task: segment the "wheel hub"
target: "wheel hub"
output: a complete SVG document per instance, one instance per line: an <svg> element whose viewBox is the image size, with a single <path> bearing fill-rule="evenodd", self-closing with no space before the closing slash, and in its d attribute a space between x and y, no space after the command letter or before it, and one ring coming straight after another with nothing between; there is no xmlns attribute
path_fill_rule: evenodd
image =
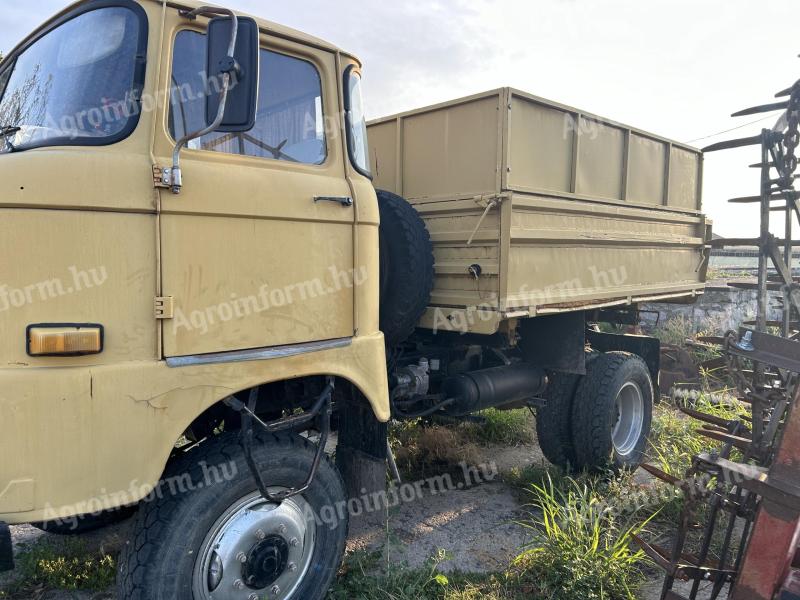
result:
<svg viewBox="0 0 800 600"><path fill-rule="evenodd" d="M272 584L285 572L289 559L289 543L282 536L272 535L255 545L250 552L242 572L244 582L248 587L258 590L263 589Z"/></svg>
<svg viewBox="0 0 800 600"><path fill-rule="evenodd" d="M644 423L645 403L642 391L638 384L632 381L628 381L621 388L615 400L615 411L616 415L612 430L612 440L615 451L622 456L626 456L635 451L644 430Z"/></svg>
<svg viewBox="0 0 800 600"><path fill-rule="evenodd" d="M266 502L257 491L236 502L220 516L207 535L198 553L193 580L193 600L251 600L255 598L268 598L272 600L301 600L296 593L308 571L316 544L316 522L310 507L302 497L293 497L279 504ZM274 493L283 490L275 488L269 490Z"/></svg>

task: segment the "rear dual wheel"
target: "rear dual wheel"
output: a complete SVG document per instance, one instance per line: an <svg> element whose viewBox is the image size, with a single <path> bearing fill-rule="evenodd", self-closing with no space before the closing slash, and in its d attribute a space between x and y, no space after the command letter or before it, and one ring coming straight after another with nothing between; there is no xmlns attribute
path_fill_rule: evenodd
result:
<svg viewBox="0 0 800 600"><path fill-rule="evenodd" d="M651 428L654 392L649 370L640 357L624 352L611 352L587 357L587 372L585 376L556 373L552 374L546 395L547 404L537 412L537 429L540 446L546 458L555 465L568 469L634 468L642 462Z"/></svg>
<svg viewBox="0 0 800 600"><path fill-rule="evenodd" d="M639 466L644 458L652 423L654 392L649 370L641 357L625 352L608 352L598 357L587 369L587 373L578 386L573 402L572 425L576 456L578 463L589 468L600 468L604 466L633 469Z"/></svg>

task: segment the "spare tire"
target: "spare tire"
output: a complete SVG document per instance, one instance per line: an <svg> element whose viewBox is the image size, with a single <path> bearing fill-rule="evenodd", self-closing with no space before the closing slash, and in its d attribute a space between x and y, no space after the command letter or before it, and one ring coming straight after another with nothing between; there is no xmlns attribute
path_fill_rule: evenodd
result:
<svg viewBox="0 0 800 600"><path fill-rule="evenodd" d="M414 331L419 320L429 304L434 275L434 261L431 240L424 222L414 208L403 198L390 192L377 190L381 221L380 228L380 328L384 334L387 346L393 348L405 341Z"/></svg>

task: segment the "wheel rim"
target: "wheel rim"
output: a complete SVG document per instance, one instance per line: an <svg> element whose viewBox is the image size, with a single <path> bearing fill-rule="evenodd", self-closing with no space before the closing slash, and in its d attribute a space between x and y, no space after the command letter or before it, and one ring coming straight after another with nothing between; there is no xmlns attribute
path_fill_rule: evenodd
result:
<svg viewBox="0 0 800 600"><path fill-rule="evenodd" d="M286 500L279 505L265 501L257 491L241 499L228 508L212 527L200 548L193 575L193 596L195 600L289 600L298 597L296 593L310 566L315 546L316 536L315 520L307 502L299 496ZM277 492L281 488L273 488L270 492Z"/></svg>
<svg viewBox="0 0 800 600"><path fill-rule="evenodd" d="M644 396L640 387L634 382L626 382L620 390L615 399L615 419L612 434L613 445L616 453L622 456L626 456L632 453L638 445L644 428Z"/></svg>

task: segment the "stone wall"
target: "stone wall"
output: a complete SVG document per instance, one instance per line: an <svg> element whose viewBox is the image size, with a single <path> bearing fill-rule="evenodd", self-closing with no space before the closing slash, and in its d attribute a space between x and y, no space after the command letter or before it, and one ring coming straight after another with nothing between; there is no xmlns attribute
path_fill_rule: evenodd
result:
<svg viewBox="0 0 800 600"><path fill-rule="evenodd" d="M662 326L670 320L681 317L691 323L695 332L705 332L713 334L721 334L730 329L737 329L746 321L754 319L757 311L757 291L736 289L723 284L713 283L707 286L704 294L698 298L695 304L650 303L640 305L640 316L643 329L647 332L652 332L658 326ZM773 300L767 318L777 320L781 318L780 309Z"/></svg>

